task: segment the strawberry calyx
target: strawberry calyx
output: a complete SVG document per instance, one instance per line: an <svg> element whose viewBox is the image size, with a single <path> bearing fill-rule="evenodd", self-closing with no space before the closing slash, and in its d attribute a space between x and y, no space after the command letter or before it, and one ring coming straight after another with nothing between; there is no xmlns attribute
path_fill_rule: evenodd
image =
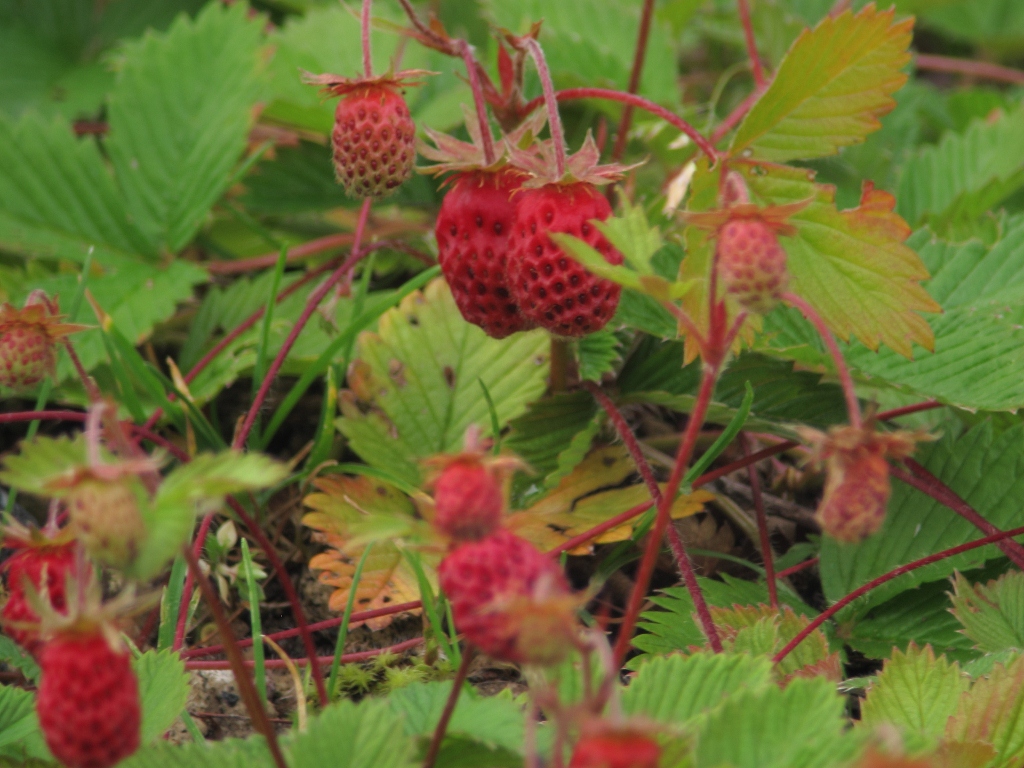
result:
<svg viewBox="0 0 1024 768"><path fill-rule="evenodd" d="M471 140L467 142L424 126L423 131L433 141L434 147L421 140L418 144L418 152L435 164L416 169L422 173L436 175L451 171L460 172L482 171L497 172L510 165L509 148L530 145L543 128L546 118L543 112L535 112L499 142L494 162L487 164L480 124L473 113L463 104L465 126ZM454 181L452 177L446 183Z"/></svg>
<svg viewBox="0 0 1024 768"><path fill-rule="evenodd" d="M330 96L344 96L361 91L368 91L374 89L384 89L396 92L405 87L413 87L422 85L422 77L438 73L419 69L385 73L384 75L349 77L332 74L315 74L304 71L303 82L313 85L319 85L324 94Z"/></svg>
<svg viewBox="0 0 1024 768"><path fill-rule="evenodd" d="M512 165L528 174L530 178L523 184L523 188L538 188L549 184L572 185L580 182L595 185L603 185L619 180L629 171L640 166L643 162L627 165L615 163L600 165L600 152L589 130L579 151L566 156L565 173L559 176L556 170L556 148L552 139L536 141L524 149L506 141L506 148Z"/></svg>

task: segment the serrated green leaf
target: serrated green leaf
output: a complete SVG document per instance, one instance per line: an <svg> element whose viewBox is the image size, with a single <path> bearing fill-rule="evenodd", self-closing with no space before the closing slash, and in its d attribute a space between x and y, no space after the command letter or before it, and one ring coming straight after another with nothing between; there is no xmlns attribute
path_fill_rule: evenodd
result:
<svg viewBox="0 0 1024 768"><path fill-rule="evenodd" d="M664 243L660 229L650 224L641 205L633 205L627 200L623 200L623 215L596 222L596 226L623 255L626 263L634 270L642 274L654 274L655 270L651 262L653 256L663 247Z"/></svg>
<svg viewBox="0 0 1024 768"><path fill-rule="evenodd" d="M126 47L117 82L108 104L110 130L105 146L115 169L130 217L156 248L176 253L190 241L215 201L222 195L244 148L257 94L257 56L261 42L260 18L249 18L247 7L211 4L193 21L182 16L165 34L150 34Z"/></svg>
<svg viewBox="0 0 1024 768"><path fill-rule="evenodd" d="M907 81L902 69L910 59L909 49L913 20L896 21L894 10L878 11L870 5L856 14L848 11L836 17L826 16L814 30L804 32L795 42L780 66L771 84L740 125L730 148L730 154L737 156L747 151L755 158L778 162L834 155L842 147L862 141L866 135L880 127L879 118L896 107L892 95Z"/></svg>
<svg viewBox="0 0 1024 768"><path fill-rule="evenodd" d="M176 652L166 651L147 651L132 663L137 677L142 712L141 743L146 744L159 739L165 731L171 727L183 711L190 691L189 678L182 661Z"/></svg>
<svg viewBox="0 0 1024 768"><path fill-rule="evenodd" d="M604 374L612 372L616 364L620 359L621 340L613 332L606 330L601 330L583 337L577 341L577 349L579 360L579 374L581 379L585 381L600 381Z"/></svg>
<svg viewBox="0 0 1024 768"><path fill-rule="evenodd" d="M386 701L369 700L357 706L349 701L343 701L330 707L310 721L307 732L297 735L292 745L290 765L294 768L322 768L327 765L342 768L412 768L413 739L403 736L403 718L392 710Z"/></svg>
<svg viewBox="0 0 1024 768"><path fill-rule="evenodd" d="M743 689L757 690L773 685L770 660L745 654L724 654L696 653L688 656L677 655L655 658L643 664L636 676L622 694L622 705L626 714L645 717L674 726L685 725L719 705L729 696Z"/></svg>
<svg viewBox="0 0 1024 768"><path fill-rule="evenodd" d="M11 686L0 686L0 760L8 757L20 761L32 758L50 761L53 760L43 741L35 710L35 696L30 692Z"/></svg>
<svg viewBox="0 0 1024 768"><path fill-rule="evenodd" d="M39 664L8 636L0 634L0 661L9 666L21 671L28 680L38 683L40 674Z"/></svg>
<svg viewBox="0 0 1024 768"><path fill-rule="evenodd" d="M975 218L1001 202L1024 183L1024 108L1018 108L996 120L976 120L963 134L948 132L939 144L924 147L908 160L901 172L897 196L899 213L914 225L930 219L938 228L945 228L950 220L960 218Z"/></svg>
<svg viewBox="0 0 1024 768"><path fill-rule="evenodd" d="M970 584L960 573L955 575L953 582L952 611L963 627L963 632L983 651L992 653L1007 650L1024 650L1024 572L1011 572L987 583Z"/></svg>
<svg viewBox="0 0 1024 768"><path fill-rule="evenodd" d="M65 436L54 438L43 436L38 436L29 441L21 443L19 452L6 455L0 477L0 481L12 488L39 496L49 496L49 491L47 487L52 480L88 463L87 450L84 438L81 433L72 438Z"/></svg>
<svg viewBox="0 0 1024 768"><path fill-rule="evenodd" d="M843 545L826 536L822 542L820 569L823 589L828 600L834 601L870 580L902 564L978 538L980 534L973 525L922 493L895 481L883 529L862 543ZM915 458L995 526L1006 529L1016 525L1019 520L1018 492L1024 492L1024 427L1016 426L997 435L990 421L985 421L959 438L947 435L937 442L919 446ZM857 615L917 585L950 576L955 570L965 571L999 556L999 549L989 546L951 557L909 572L873 590L848 610Z"/></svg>
<svg viewBox="0 0 1024 768"><path fill-rule="evenodd" d="M193 503L206 499L217 499L229 494L272 487L288 476L286 467L268 456L256 453L242 453L238 451L200 454L185 464L181 464L165 477L157 493L157 498L160 502L175 503Z"/></svg>
<svg viewBox="0 0 1024 768"><path fill-rule="evenodd" d="M467 426L477 423L487 434L491 428L490 411L477 379L484 380L502 424L524 412L526 404L543 393L548 371L548 335L540 331L517 334L504 340L495 340L463 320L444 280L434 280L423 292L417 291L381 317L377 333L365 332L358 338L350 384L357 397L374 409L368 415L343 405L343 417L337 422L352 448L371 464L392 470L394 465L378 463L391 453L405 459L403 465L416 471L403 473L417 485L416 460L441 452L459 452Z"/></svg>
<svg viewBox="0 0 1024 768"><path fill-rule="evenodd" d="M163 742L142 749L118 764L119 768L273 768L275 764L262 737L255 736L245 740L231 739L198 743L174 744Z"/></svg>
<svg viewBox="0 0 1024 768"><path fill-rule="evenodd" d="M808 768L841 762L841 740L844 723L842 717L844 702L836 693L834 684L820 677L807 679L795 678L783 689L774 686L742 690L729 697L703 721L698 731L695 758L695 768L717 768L727 765L737 768Z"/></svg>
<svg viewBox="0 0 1024 768"><path fill-rule="evenodd" d="M861 706L861 726L872 728L882 724L894 725L909 732L937 738L943 736L947 721L957 708L960 697L969 687L969 679L955 662L951 663L941 656L937 658L929 645L922 648L912 645L905 652L897 650L885 663Z"/></svg>
<svg viewBox="0 0 1024 768"><path fill-rule="evenodd" d="M966 742L979 741L992 745L999 755L988 764L991 768L1018 765L1024 756L1024 657L1019 657L1006 666L997 665L989 677L977 680L968 692L961 697L955 714L948 722L945 733L948 739Z"/></svg>

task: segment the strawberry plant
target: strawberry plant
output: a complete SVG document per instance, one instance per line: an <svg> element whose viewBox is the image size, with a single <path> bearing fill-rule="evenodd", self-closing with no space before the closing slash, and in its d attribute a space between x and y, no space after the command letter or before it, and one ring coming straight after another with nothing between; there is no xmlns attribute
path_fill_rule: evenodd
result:
<svg viewBox="0 0 1024 768"><path fill-rule="evenodd" d="M1024 321L1024 6L1005 0L897 0L892 8L861 0L361 0L358 8L314 0L0 1L0 763L6 766L479 768L1010 768L1024 761L1024 367L1020 351Z"/></svg>

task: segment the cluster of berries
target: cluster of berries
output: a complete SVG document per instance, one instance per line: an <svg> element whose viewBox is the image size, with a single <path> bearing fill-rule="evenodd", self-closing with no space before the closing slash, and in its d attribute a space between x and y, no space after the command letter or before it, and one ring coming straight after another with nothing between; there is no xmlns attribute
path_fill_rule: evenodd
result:
<svg viewBox="0 0 1024 768"><path fill-rule="evenodd" d="M141 722L138 686L128 652L99 610L74 591L76 559L73 539L63 532L54 538L14 527L8 529L5 545L16 551L3 565L9 595L0 615L5 632L38 661L42 673L36 702L40 726L49 749L60 762L70 768L108 768L135 752L139 746Z"/></svg>
<svg viewBox="0 0 1024 768"><path fill-rule="evenodd" d="M577 639L576 609L579 604L557 562L524 539L501 527L505 508L503 482L511 463L503 458L488 459L480 450L468 449L465 453L438 459L441 469L434 482L435 513L433 523L437 530L451 541L451 548L439 566L439 581L451 605L456 628L467 641L493 658L514 663L547 664L559 661Z"/></svg>

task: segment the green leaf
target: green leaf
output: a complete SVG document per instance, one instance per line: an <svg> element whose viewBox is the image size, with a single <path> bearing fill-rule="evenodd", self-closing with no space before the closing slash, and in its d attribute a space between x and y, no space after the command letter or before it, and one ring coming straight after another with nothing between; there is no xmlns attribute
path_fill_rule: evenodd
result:
<svg viewBox="0 0 1024 768"><path fill-rule="evenodd" d="M989 765L1009 768L1019 764L1024 757L1024 657L1019 657L1007 665L997 665L988 677L977 680L966 695L961 697L956 713L949 721L945 731L947 739L965 742L979 741L990 744L999 754Z"/></svg>
<svg viewBox="0 0 1024 768"><path fill-rule="evenodd" d="M190 690L189 677L178 654L169 650L147 652L133 661L133 667L138 679L139 690L142 713L141 742L145 744L156 741L171 727L184 710Z"/></svg>
<svg viewBox="0 0 1024 768"><path fill-rule="evenodd" d="M328 708L310 722L307 732L297 735L292 745L290 767L295 768L322 768L329 765L338 768L412 768L412 740L400 735L403 730L403 719L391 709L386 701L370 700L357 706L349 701L343 701Z"/></svg>
<svg viewBox="0 0 1024 768"><path fill-rule="evenodd" d="M950 220L961 218L972 219L995 207L1024 183L1024 108L1018 108L996 120L975 120L963 134L948 132L940 143L923 147L903 165L897 195L899 213L914 225L929 220L937 227L945 227Z"/></svg>
<svg viewBox="0 0 1024 768"><path fill-rule="evenodd" d="M986 49L1011 52L1017 51L1024 40L1024 8L1014 0L985 0L978 2L967 0L947 0L933 3L936 7L923 9L923 17L926 24L955 39L969 41L978 44Z"/></svg>
<svg viewBox="0 0 1024 768"><path fill-rule="evenodd" d="M676 655L655 658L642 665L636 676L622 694L622 705L625 712L633 716L642 716L674 726L686 725L717 706L729 696L745 689L758 690L772 685L771 664L768 659L742 654L724 654L696 653L688 656Z"/></svg>
<svg viewBox="0 0 1024 768"><path fill-rule="evenodd" d="M173 503L195 503L202 500L218 499L229 494L272 487L288 476L288 472L285 466L265 455L232 450L198 455L189 462L178 466L164 479L157 493L157 499L162 502Z"/></svg>
<svg viewBox="0 0 1024 768"><path fill-rule="evenodd" d="M841 544L826 536L822 541L820 570L823 589L828 600L833 601L897 566L981 537L975 527L952 511L918 491L895 481L885 522L878 533L859 544ZM1018 494L1024 493L1024 427L1017 426L996 435L990 421L985 421L957 439L949 433L939 441L918 447L916 459L995 526L1005 529L1015 526L1019 520ZM939 561L902 575L872 591L847 610L858 615L916 585L944 578L957 570L965 571L1001 555L993 544Z"/></svg>
<svg viewBox="0 0 1024 768"><path fill-rule="evenodd" d="M955 662L951 663L941 656L937 658L929 645L922 648L912 645L905 652L897 650L885 663L861 706L860 726L872 728L884 723L897 726L910 732L937 738L943 735L947 721L957 708L960 697L969 687L969 679Z"/></svg>
<svg viewBox="0 0 1024 768"><path fill-rule="evenodd" d="M844 725L843 717L844 701L836 693L834 684L820 677L807 679L795 678L783 689L773 686L741 690L730 696L704 720L698 731L695 768L717 768L728 765L734 768L807 768L841 762L841 738Z"/></svg>
<svg viewBox="0 0 1024 768"><path fill-rule="evenodd" d="M88 463L87 451L84 436L80 433L73 438L65 436L54 438L43 436L37 436L31 440L21 443L19 452L7 455L4 460L3 470L0 474L0 481L12 488L39 496L49 496L48 484L54 479Z"/></svg>
<svg viewBox="0 0 1024 768"><path fill-rule="evenodd" d="M193 21L182 17L164 34L148 35L127 47L117 82L108 104L110 132L105 144L124 195L129 214L154 246L175 253L189 242L216 200L221 196L244 149L257 95L257 56L261 42L261 20L248 18L248 7L211 4Z"/></svg>
<svg viewBox="0 0 1024 768"><path fill-rule="evenodd" d="M525 33L531 23L543 19L540 37L557 88L580 86L599 86L624 90L629 80L641 9L629 0L524 0L514 3L484 0L485 13L491 23L519 34ZM679 103L679 91L676 84L677 67L673 42L667 24L656 15L651 30L639 91L643 95L668 106Z"/></svg>
<svg viewBox="0 0 1024 768"><path fill-rule="evenodd" d="M90 139L77 139L66 122L45 119L30 112L16 123L0 116L0 245L5 251L49 259L66 259L80 263L91 248L97 263L104 264L111 258L147 251L146 240L131 224L113 177L106 167L96 143Z"/></svg>
<svg viewBox="0 0 1024 768"><path fill-rule="evenodd" d="M53 761L41 735L35 710L35 696L30 692L11 686L0 686L0 761L6 758L19 762L32 758Z"/></svg>
<svg viewBox="0 0 1024 768"><path fill-rule="evenodd" d="M38 683L40 675L40 671L38 663L7 635L0 635L0 661L9 666L21 671L28 680Z"/></svg>
<svg viewBox="0 0 1024 768"><path fill-rule="evenodd" d="M233 739L197 743L173 744L162 741L155 745L143 748L130 757L118 764L118 768L274 768L275 764L262 737L255 736L245 740Z"/></svg>
<svg viewBox="0 0 1024 768"><path fill-rule="evenodd" d="M446 739L455 738L476 742L492 750L499 749L513 755L521 755L524 748L523 738L525 716L521 705L512 700L511 695L482 696L468 685L461 693L447 730ZM404 716L405 733L410 736L429 738L434 731L443 711L452 686L450 681L411 685L390 693L386 702L393 712ZM442 760L439 764L447 764Z"/></svg>
<svg viewBox="0 0 1024 768"><path fill-rule="evenodd" d="M963 632L973 641L980 650L991 653L1007 650L1024 650L1024 572L1010 572L986 584L981 583L971 584L958 572L953 581L952 611L963 627Z"/></svg>
<svg viewBox="0 0 1024 768"><path fill-rule="evenodd" d="M908 62L913 20L895 21L894 10L878 11L870 5L855 14L850 10L836 17L827 16L815 29L800 35L781 64L771 84L740 125L730 148L730 155L738 156L747 151L755 158L778 162L835 155L841 147L861 142L867 134L880 128L879 118L896 107L892 95L907 81L902 69Z"/></svg>
<svg viewBox="0 0 1024 768"><path fill-rule="evenodd" d="M350 401L342 401L343 416L337 423L354 450L371 465L393 470L398 459L404 478L418 485L417 460L437 453L460 451L467 426L475 424L490 432L490 411L477 379L483 379L502 424L522 413L528 403L543 393L548 370L548 335L541 331L518 334L503 340L490 339L482 330L463 321L444 280L434 280L424 290L413 293L381 317L377 333L365 332L358 339L350 382L353 392L370 410L369 415Z"/></svg>

